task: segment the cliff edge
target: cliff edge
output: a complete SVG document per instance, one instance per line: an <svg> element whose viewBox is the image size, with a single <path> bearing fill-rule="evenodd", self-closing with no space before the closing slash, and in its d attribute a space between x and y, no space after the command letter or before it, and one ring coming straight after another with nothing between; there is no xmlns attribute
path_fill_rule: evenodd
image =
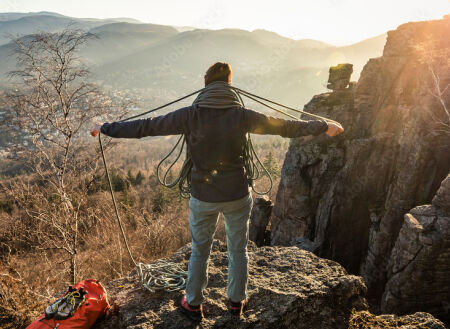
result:
<svg viewBox="0 0 450 329"><path fill-rule="evenodd" d="M437 216L434 209L421 216L418 209L411 211L409 224L405 223L405 214L419 205L429 204L443 180L450 171L450 117L447 112L450 107L450 87L444 92L444 88L450 84L450 17L440 20L404 24L389 33L382 57L371 59L365 66L357 83L349 83L351 71L350 63L330 68L329 92L314 96L305 107L307 111L329 117L342 123L346 132L336 137L321 136L292 139L282 170L282 175L272 215L271 230L271 244L276 245L296 245L312 251L320 256L337 261L351 273L362 275L368 287L370 299L380 302L384 292L383 310L405 312L432 311L443 319L449 321L448 307L441 301L444 296L447 303L450 297L448 256L450 252L447 235L448 231L444 219L428 227L427 223ZM433 282L447 282L438 293L420 296L412 291L406 292L406 287L395 289L393 276L398 277L402 255L393 256L393 249L410 248L408 252L415 253L412 246L405 247L401 241L417 241L415 233L406 240L406 235L419 229L412 217L420 218L423 231L432 230L427 241L418 243L425 246L422 252L445 265L427 267L425 261L411 272L415 284L406 285L411 290L419 286L421 292L435 286ZM397 304L405 301L405 295L414 298L401 307ZM398 289L403 290L400 296L392 297ZM418 259L426 260L427 256L423 254ZM388 282L390 295L385 291ZM406 275L401 281L406 284Z"/></svg>
<svg viewBox="0 0 450 329"><path fill-rule="evenodd" d="M109 317L98 324L94 329L102 329L199 328L252 328L347 329L392 328L415 329L446 329L442 323L427 313L417 313L401 317L390 315L374 316L367 311L367 304L364 297L367 290L361 277L350 275L336 262L319 258L312 253L295 247L266 247L258 248L252 243L249 248L249 309L240 317L230 315L226 308L227 257L226 246L222 242L214 240L209 267L209 282L205 292L204 310L205 318L201 323L192 322L178 310L179 300L184 292L160 292L152 293L142 288L135 273L131 273L129 277L113 281L105 285L114 310ZM186 269L190 253L190 245L186 245L171 256L163 260L173 262Z"/></svg>
<svg viewBox="0 0 450 329"><path fill-rule="evenodd" d="M229 314L226 309L227 255L225 245L215 240L209 266L209 282L205 292L205 318L201 323L201 328L313 328L332 329L347 328L352 309L359 310L367 309L365 298L366 287L360 277L349 275L338 263L328 260L322 259L309 252L293 247L251 247L249 251L249 308L240 319ZM151 293L141 288L138 278L134 272L130 277L115 281L106 285L110 301L118 311L109 319L95 328L192 328L194 323L187 319L177 308L183 292L167 292ZM178 264L183 268L187 268L187 261L190 255L190 245L187 245L167 259Z"/></svg>

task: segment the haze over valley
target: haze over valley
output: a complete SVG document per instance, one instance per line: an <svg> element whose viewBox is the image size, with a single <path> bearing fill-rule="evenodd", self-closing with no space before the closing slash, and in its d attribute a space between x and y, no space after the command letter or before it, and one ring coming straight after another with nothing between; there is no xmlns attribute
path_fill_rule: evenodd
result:
<svg viewBox="0 0 450 329"><path fill-rule="evenodd" d="M89 65L96 80L105 86L120 90L127 89L129 94L144 100L143 106L152 106L191 90L202 88L204 71L215 61L228 61L233 67L233 83L237 86L271 97L297 107L302 107L312 95L325 90L329 66L344 62L354 63L354 73L352 77L356 81L363 66L369 58L380 56L386 39L385 34L347 46L338 47L316 40L293 40L265 30L248 31L237 29L212 30L188 28L180 28L181 32L176 27L141 23L134 19L125 18L109 19L90 19L74 18L48 12L22 14L18 13L4 13L0 15L0 83L8 83L4 74L15 68L15 58L10 56L12 49L8 36L23 36L38 31L59 31L68 27L88 30L96 36L82 50L81 54Z"/></svg>

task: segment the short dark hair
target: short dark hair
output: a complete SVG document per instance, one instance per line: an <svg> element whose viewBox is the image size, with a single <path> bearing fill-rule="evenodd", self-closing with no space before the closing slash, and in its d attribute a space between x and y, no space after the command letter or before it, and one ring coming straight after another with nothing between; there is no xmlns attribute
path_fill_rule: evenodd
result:
<svg viewBox="0 0 450 329"><path fill-rule="evenodd" d="M226 82L231 83L232 71L230 64L223 62L216 62L216 63L210 66L206 72L205 77L204 75L205 82L205 86L212 82L217 81L222 81Z"/></svg>

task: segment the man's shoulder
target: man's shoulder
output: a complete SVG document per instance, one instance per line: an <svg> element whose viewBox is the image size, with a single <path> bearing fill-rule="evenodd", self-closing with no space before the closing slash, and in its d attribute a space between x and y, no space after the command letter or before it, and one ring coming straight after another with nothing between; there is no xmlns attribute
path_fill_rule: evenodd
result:
<svg viewBox="0 0 450 329"><path fill-rule="evenodd" d="M191 105L185 106L178 109L177 111L189 111L194 109L198 106L193 104Z"/></svg>

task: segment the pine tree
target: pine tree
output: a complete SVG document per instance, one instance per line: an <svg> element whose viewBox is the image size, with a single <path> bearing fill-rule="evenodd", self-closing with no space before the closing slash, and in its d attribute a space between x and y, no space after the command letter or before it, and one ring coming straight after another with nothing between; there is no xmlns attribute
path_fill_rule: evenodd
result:
<svg viewBox="0 0 450 329"><path fill-rule="evenodd" d="M136 179L134 175L132 173L130 169L129 169L127 173L127 179L134 187L135 179Z"/></svg>
<svg viewBox="0 0 450 329"><path fill-rule="evenodd" d="M142 182L145 178L141 171L139 170L135 178L135 184L133 185L138 185L142 184Z"/></svg>
<svg viewBox="0 0 450 329"><path fill-rule="evenodd" d="M152 204L153 202L152 211L155 213L163 213L165 209L168 202L166 194L166 188L161 185L158 185L152 198Z"/></svg>
<svg viewBox="0 0 450 329"><path fill-rule="evenodd" d="M144 179L144 177L141 171L139 170L135 177L134 175L133 175L131 171L132 170L128 170L127 177L127 179L132 186L136 186L141 184Z"/></svg>
<svg viewBox="0 0 450 329"><path fill-rule="evenodd" d="M124 204L128 206L133 206L135 202L135 200L133 196L130 192L129 185L125 184L123 190L123 196L122 194L123 200L122 199L123 204Z"/></svg>
<svg viewBox="0 0 450 329"><path fill-rule="evenodd" d="M263 163L265 168L266 168L269 173L274 179L280 177L280 170L277 162L273 155L274 154L270 151L266 157Z"/></svg>

